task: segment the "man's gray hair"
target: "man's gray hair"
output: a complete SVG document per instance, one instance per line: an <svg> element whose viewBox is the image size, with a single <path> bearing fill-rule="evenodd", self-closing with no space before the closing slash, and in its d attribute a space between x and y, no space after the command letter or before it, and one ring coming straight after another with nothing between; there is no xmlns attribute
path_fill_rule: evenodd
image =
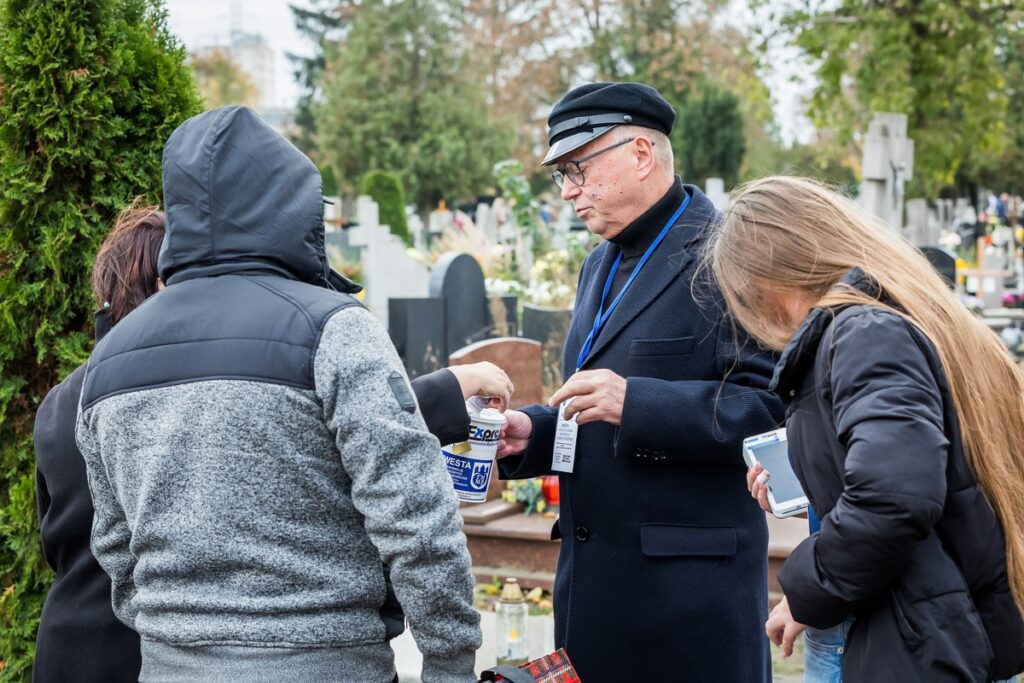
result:
<svg viewBox="0 0 1024 683"><path fill-rule="evenodd" d="M645 127L624 125L618 127L618 140L623 140L629 137L644 137L654 142L654 156L659 169L670 175L674 175L674 157L671 142L666 134L654 129Z"/></svg>

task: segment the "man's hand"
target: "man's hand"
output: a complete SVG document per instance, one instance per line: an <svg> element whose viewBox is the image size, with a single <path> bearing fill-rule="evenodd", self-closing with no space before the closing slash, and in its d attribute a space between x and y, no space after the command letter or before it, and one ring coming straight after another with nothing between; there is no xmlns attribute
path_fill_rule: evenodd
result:
<svg viewBox="0 0 1024 683"><path fill-rule="evenodd" d="M566 406L564 417L570 420L575 414L577 424L582 425L590 422L603 421L616 425L620 425L627 385L626 379L607 369L580 371L574 374L549 400L549 406L556 407L569 398L574 399Z"/></svg>
<svg viewBox="0 0 1024 683"><path fill-rule="evenodd" d="M765 625L766 634L772 643L783 648L783 653L786 658L792 655L794 642L797 636L805 630L806 626L794 621L789 609L787 598L783 597L782 601L772 610Z"/></svg>
<svg viewBox="0 0 1024 683"><path fill-rule="evenodd" d="M507 410L504 415L507 421L503 430L496 455L497 459L522 453L528 445L532 430L532 420L527 414L516 410Z"/></svg>

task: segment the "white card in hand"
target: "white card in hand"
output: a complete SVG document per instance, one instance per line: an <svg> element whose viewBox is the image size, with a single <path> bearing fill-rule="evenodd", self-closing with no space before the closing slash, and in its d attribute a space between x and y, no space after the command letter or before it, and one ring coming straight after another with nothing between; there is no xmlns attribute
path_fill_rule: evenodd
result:
<svg viewBox="0 0 1024 683"><path fill-rule="evenodd" d="M578 426L574 415L571 420L564 420L564 414L565 408L572 399L565 401L559 406L559 410L553 449L552 470L565 473L572 473L574 464L577 439Z"/></svg>

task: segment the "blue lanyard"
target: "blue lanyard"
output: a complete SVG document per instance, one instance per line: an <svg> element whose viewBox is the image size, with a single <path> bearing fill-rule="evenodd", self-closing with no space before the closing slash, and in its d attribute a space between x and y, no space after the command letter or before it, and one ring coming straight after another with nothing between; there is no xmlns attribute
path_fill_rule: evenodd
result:
<svg viewBox="0 0 1024 683"><path fill-rule="evenodd" d="M629 276L622 288L606 310L604 306L622 258L622 253L621 249L612 265L605 284L597 313L592 328L579 353L577 364L577 371L582 367L590 353L592 346L600 331L629 288L653 253L688 206L691 197L687 193L684 200L648 248Z"/></svg>

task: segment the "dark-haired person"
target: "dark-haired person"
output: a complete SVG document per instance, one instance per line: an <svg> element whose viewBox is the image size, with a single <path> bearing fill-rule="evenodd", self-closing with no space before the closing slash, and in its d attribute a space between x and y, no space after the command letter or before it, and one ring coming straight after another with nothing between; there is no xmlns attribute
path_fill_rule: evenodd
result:
<svg viewBox="0 0 1024 683"><path fill-rule="evenodd" d="M49 392L37 412L34 432L36 459L36 494L44 556L57 575L44 603L37 636L33 680L37 682L119 683L138 680L140 668L139 636L116 618L111 605L111 580L89 550L93 510L84 461L75 443L75 422L85 369L82 365ZM134 207L122 213L101 246L94 262L92 286L99 309L95 317L97 340L158 289L157 258L164 232L165 215L155 207Z"/></svg>

